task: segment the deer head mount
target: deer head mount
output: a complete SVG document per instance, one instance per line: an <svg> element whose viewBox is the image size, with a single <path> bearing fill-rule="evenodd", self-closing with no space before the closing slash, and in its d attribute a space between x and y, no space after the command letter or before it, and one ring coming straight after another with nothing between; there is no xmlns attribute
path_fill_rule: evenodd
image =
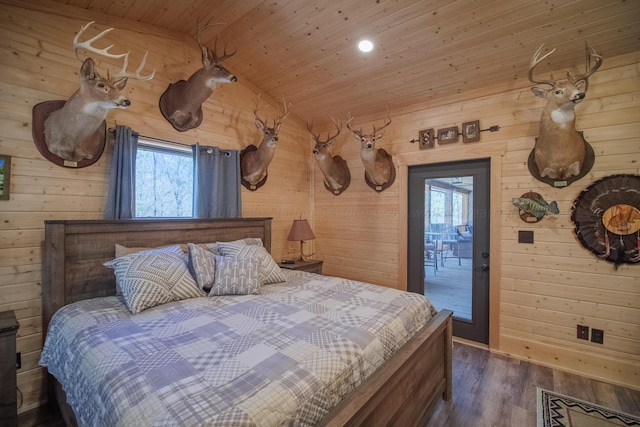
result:
<svg viewBox="0 0 640 427"><path fill-rule="evenodd" d="M537 96L546 100L539 127L539 134L532 154L537 171L541 178L557 181L566 181L588 172L585 168L585 152L592 152L591 146L584 140L582 133L575 130L575 106L585 98L588 87L588 78L599 69L602 63L602 59L592 48L585 44L585 52L586 58L585 73L574 76L567 70L567 81L555 81L552 75L549 80L538 80L533 77L534 68L541 62L555 52L555 48L541 57L543 45L540 46L531 59L528 76L531 82L538 85L545 85L549 87L531 87L532 92Z"/></svg>
<svg viewBox="0 0 640 427"><path fill-rule="evenodd" d="M347 163L341 156L333 156L330 149L336 138L340 133L342 128L342 124L338 118L330 117L337 130L335 135L327 134L327 139L321 140L320 135L313 132L313 124L307 121L307 128L312 137L315 144L313 151L317 163L324 176L324 185L326 189L335 195L339 195L347 189L350 183L351 175Z"/></svg>
<svg viewBox="0 0 640 427"><path fill-rule="evenodd" d="M384 134L384 129L392 122L388 112L387 117L382 127L378 128L374 125L372 133L366 134L361 130L356 130L351 127L353 117L349 112L347 120L347 128L352 131L356 139L360 141L361 145L361 157L365 170L365 180L367 184L376 191L380 192L392 185L395 179L396 173L392 158L384 149L380 148L376 149L375 144L377 140L381 139Z"/></svg>
<svg viewBox="0 0 640 427"><path fill-rule="evenodd" d="M130 78L141 80L151 80L154 76L155 70L147 76L140 75L145 65L148 52L144 56L142 62L134 74L127 71L129 52L122 54L113 54L108 51L113 45L100 50L91 45L114 28L110 28L83 42L79 41L80 37L94 21L82 26L73 41L73 48L76 58L80 59L79 50L83 49L104 57L123 60L123 65L120 71L112 76L108 72L105 78L97 72L93 58L87 58L83 61L80 72L80 87L66 102L52 101L34 106L34 137L37 146L41 135L39 131L41 127L40 120L44 119L44 138L47 149L50 153L72 164L88 160L95 160L98 145L104 142L104 130L100 136L98 129L103 127L108 110L118 108L123 109L129 107L131 103L121 92ZM63 106L58 108L47 105L52 102Z"/></svg>
<svg viewBox="0 0 640 427"><path fill-rule="evenodd" d="M217 36L214 42L214 48L210 49L203 45L200 39L202 32L221 23L213 23L209 22L201 29L198 21L196 32L196 40L201 51L202 59L202 67L191 75L188 80L180 80L170 85L160 97L159 106L162 114L176 130L183 132L198 127L203 119L202 105L210 96L218 84L237 82L237 77L222 66L221 62L233 56L236 52L227 53L226 44L221 57L217 52Z"/></svg>
<svg viewBox="0 0 640 427"><path fill-rule="evenodd" d="M246 147L241 153L240 164L241 162L241 183L249 190L254 191L261 187L266 182L268 173L268 167L275 154L278 139L278 133L283 122L290 113L291 104L283 100L284 110L281 116L279 106L277 108L277 114L272 127L267 124L268 120L263 121L259 117L257 113L260 108L259 103L260 96L258 96L253 112L255 117L255 124L258 130L262 132L262 139L257 148L253 143Z"/></svg>

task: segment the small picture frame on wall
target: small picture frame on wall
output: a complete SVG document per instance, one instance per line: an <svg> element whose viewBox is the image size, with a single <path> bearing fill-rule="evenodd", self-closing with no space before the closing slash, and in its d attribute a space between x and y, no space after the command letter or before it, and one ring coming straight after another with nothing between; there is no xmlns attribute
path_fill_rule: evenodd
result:
<svg viewBox="0 0 640 427"><path fill-rule="evenodd" d="M462 124L462 129L463 143L467 143L476 142L480 140L480 129L479 120L474 121L466 122Z"/></svg>
<svg viewBox="0 0 640 427"><path fill-rule="evenodd" d="M0 200L9 200L10 190L11 161L11 156L5 155L0 155Z"/></svg>
<svg viewBox="0 0 640 427"><path fill-rule="evenodd" d="M459 135L458 126L444 128L438 130L438 143L440 144L453 143L458 141Z"/></svg>
<svg viewBox="0 0 640 427"><path fill-rule="evenodd" d="M419 143L420 149L427 149L435 147L434 129L430 128L428 129L424 129L419 131Z"/></svg>

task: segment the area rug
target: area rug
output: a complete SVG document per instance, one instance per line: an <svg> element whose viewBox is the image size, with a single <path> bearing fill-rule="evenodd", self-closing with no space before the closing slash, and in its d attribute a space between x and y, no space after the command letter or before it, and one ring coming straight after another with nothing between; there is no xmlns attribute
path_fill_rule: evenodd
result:
<svg viewBox="0 0 640 427"><path fill-rule="evenodd" d="M640 417L612 410L584 401L539 388L537 390L537 427L603 427L626 426L640 426Z"/></svg>

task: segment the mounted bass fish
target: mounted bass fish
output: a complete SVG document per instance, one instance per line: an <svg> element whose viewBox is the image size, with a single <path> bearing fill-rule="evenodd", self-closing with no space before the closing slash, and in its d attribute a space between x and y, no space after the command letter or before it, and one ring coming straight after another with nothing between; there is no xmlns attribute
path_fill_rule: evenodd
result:
<svg viewBox="0 0 640 427"><path fill-rule="evenodd" d="M558 214L559 210L556 202L547 203L538 193L527 193L518 198L513 198L512 201L513 205L517 207L520 211L520 215L523 220L527 222L536 222L543 218L547 213Z"/></svg>

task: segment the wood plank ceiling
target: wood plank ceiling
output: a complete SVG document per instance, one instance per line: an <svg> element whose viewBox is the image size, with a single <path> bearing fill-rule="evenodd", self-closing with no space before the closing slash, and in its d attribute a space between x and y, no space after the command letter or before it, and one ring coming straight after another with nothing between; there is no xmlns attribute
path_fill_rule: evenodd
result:
<svg viewBox="0 0 640 427"><path fill-rule="evenodd" d="M285 98L293 104L295 112L303 118L325 123L329 114L344 118L350 111L355 117L385 115L387 106L393 111L420 109L490 94L514 87L525 86L530 58L540 45L558 50L535 70L545 78L551 70L570 69L581 72L584 65L584 43L588 42L604 59L640 50L640 0L318 0L52 0L62 3L188 34L195 37L196 19L225 23L203 33L202 41L211 47L216 36L238 52L224 63L242 79L246 79L274 99ZM376 47L371 53L360 53L355 46L363 38L369 38Z"/></svg>

